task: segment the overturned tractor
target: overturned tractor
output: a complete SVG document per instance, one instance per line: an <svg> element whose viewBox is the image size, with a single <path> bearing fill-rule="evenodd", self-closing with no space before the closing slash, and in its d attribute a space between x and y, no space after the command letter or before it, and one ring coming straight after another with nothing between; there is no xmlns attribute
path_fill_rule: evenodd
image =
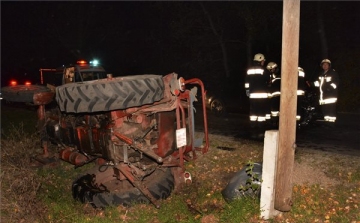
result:
<svg viewBox="0 0 360 223"><path fill-rule="evenodd" d="M160 207L160 200L169 196L173 189L177 189L183 184L191 180L191 175L185 170L184 163L196 158L197 152L206 153L209 147L208 140L205 101L202 102L204 125L204 132L195 134L194 113L193 103L199 86L204 101L205 93L202 81L198 79L185 80L177 77L177 73L172 73L165 76L157 75L141 75L111 78L111 77L89 81L67 83L54 88L55 92L50 90L32 91L32 99L34 104L38 105L38 126L44 151L43 157L48 156L48 148L51 144L57 145L59 158L72 164L76 167L91 163L95 165L73 181L72 192L74 198L84 203L90 203L95 207L103 207L117 205L128 205L138 202L152 202L156 207ZM49 106L55 97L56 106ZM187 90L188 85L193 88ZM11 90L7 95L11 97Z"/></svg>

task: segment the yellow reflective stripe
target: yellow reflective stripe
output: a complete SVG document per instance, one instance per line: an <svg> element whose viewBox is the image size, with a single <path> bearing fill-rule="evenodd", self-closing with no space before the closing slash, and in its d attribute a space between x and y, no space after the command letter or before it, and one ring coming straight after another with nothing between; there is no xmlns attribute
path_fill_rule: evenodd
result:
<svg viewBox="0 0 360 223"><path fill-rule="evenodd" d="M275 91L277 92L273 92L271 95L273 96L271 97L278 96L282 93L279 91Z"/></svg>
<svg viewBox="0 0 360 223"><path fill-rule="evenodd" d="M325 77L326 82L330 82L331 81L331 77Z"/></svg>
<svg viewBox="0 0 360 223"><path fill-rule="evenodd" d="M297 90L297 95L304 95L305 93L305 91L303 90Z"/></svg>
<svg viewBox="0 0 360 223"><path fill-rule="evenodd" d="M249 86L249 83L245 83L245 88L249 88L250 84Z"/></svg>
<svg viewBox="0 0 360 223"><path fill-rule="evenodd" d="M275 78L273 79L272 79L271 83L272 81L272 83L278 80L282 80L279 78Z"/></svg>
<svg viewBox="0 0 360 223"><path fill-rule="evenodd" d="M268 94L266 93L250 93L250 98L268 98Z"/></svg>
<svg viewBox="0 0 360 223"><path fill-rule="evenodd" d="M315 87L319 87L319 81L315 81L314 83Z"/></svg>
<svg viewBox="0 0 360 223"><path fill-rule="evenodd" d="M249 69L248 71L247 69L247 74L250 75L257 74L261 74L262 75L264 71L263 69Z"/></svg>
<svg viewBox="0 0 360 223"><path fill-rule="evenodd" d="M335 83L331 83L333 84L330 84L335 90L337 87Z"/></svg>
<svg viewBox="0 0 360 223"><path fill-rule="evenodd" d="M327 98L329 99L324 99L319 101L320 103L320 105L334 103L337 101L337 98Z"/></svg>
<svg viewBox="0 0 360 223"><path fill-rule="evenodd" d="M321 87L320 86L324 85L323 84L324 78L320 77L319 76L320 82L319 86L320 85L319 87L320 93L320 101L323 100L323 92Z"/></svg>
<svg viewBox="0 0 360 223"><path fill-rule="evenodd" d="M334 122L336 121L336 117L332 116L324 116L324 119L325 121Z"/></svg>
<svg viewBox="0 0 360 223"><path fill-rule="evenodd" d="M250 120L252 121L256 121L258 116L250 116Z"/></svg>

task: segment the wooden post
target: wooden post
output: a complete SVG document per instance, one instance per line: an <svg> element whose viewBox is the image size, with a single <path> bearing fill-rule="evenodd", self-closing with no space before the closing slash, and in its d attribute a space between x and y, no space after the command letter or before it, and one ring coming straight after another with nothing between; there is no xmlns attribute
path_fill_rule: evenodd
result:
<svg viewBox="0 0 360 223"><path fill-rule="evenodd" d="M292 204L292 177L294 162L296 130L296 116L297 94L298 70L299 40L300 0L283 0L283 32L282 36L281 83L280 115L279 118L279 132L278 155L276 172L275 195L275 201L274 208L280 211L290 211Z"/></svg>

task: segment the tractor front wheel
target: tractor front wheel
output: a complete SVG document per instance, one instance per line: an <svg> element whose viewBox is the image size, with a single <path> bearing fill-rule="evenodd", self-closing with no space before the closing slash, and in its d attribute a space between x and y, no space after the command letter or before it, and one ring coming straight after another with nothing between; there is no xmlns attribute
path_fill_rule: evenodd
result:
<svg viewBox="0 0 360 223"><path fill-rule="evenodd" d="M45 86L39 85L18 85L16 86L7 86L2 88L1 91L2 96L4 100L11 102L16 102L33 103L34 96L36 93L51 92L51 89Z"/></svg>
<svg viewBox="0 0 360 223"><path fill-rule="evenodd" d="M146 196L138 189L127 180L118 181L112 174L106 174L104 171L99 171L99 167L96 167L78 178L73 184L73 197L83 203L91 203L96 208L103 208L109 206L116 206L120 205L129 206L135 203L148 203L150 202ZM174 178L169 167L165 169L157 169L152 173L143 179L142 184L147 187L153 197L158 200L167 198L171 193L174 187ZM93 183L96 177L103 180L103 184L94 186ZM106 184L106 188L102 186ZM105 174L109 176L109 177L104 176Z"/></svg>

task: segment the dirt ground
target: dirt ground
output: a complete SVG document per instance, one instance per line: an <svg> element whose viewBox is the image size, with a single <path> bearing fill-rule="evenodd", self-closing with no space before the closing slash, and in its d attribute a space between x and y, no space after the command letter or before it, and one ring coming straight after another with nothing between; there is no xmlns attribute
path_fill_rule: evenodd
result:
<svg viewBox="0 0 360 223"><path fill-rule="evenodd" d="M298 152L295 156L294 166L293 173L293 179L292 177L293 184L318 184L324 187L333 186L338 185L339 181L333 178L327 176L328 168L327 164L330 160L339 159L347 160L351 157L345 156L339 156L333 153L327 153L320 151L314 150L310 152Z"/></svg>
<svg viewBox="0 0 360 223"><path fill-rule="evenodd" d="M359 157L317 150L305 149L297 148L295 155L292 179L293 185L310 184L308 185L318 184L325 188L340 184L339 178L342 173L350 174L360 166ZM224 163L227 163L230 170L223 174L216 174L211 176L219 179L216 180L217 181L229 180L241 167L231 160L241 158L244 151L244 147L248 147L250 144L256 146L258 150L254 150L253 156L252 160L260 162L263 160L262 151L263 143L259 142L254 142L243 140L239 140L234 137L210 134L209 135L211 145L208 153L199 158L197 167L202 167L201 163L208 164L206 165L209 170L216 168L216 164L210 169L208 165L212 163L208 161L217 159L228 160ZM228 146L228 151L219 150L223 145ZM236 163L240 163L244 164L247 160L240 160ZM245 159L249 159L247 156Z"/></svg>
<svg viewBox="0 0 360 223"><path fill-rule="evenodd" d="M338 176L344 173L351 174L360 167L359 156L350 155L358 151L352 151L352 153L346 152L331 144L332 141L326 139L328 143L324 143L321 141L313 143L300 143L296 150L293 169L292 183L297 184L319 184L324 187L339 185L339 177L347 177L345 176ZM259 149L259 153L255 160L259 161L263 161L262 152L264 144L262 140L250 140L249 137L238 137L239 133L246 132L247 119L243 119L241 115L229 115L225 118L219 118L209 114L208 119L209 136L212 147L210 150L216 150L217 145L223 146L230 145L230 147L241 148L245 143L245 147L249 145L254 145ZM240 157L240 155L236 155L236 153L244 153L244 150L240 149L235 149L232 151L227 151L222 159L225 160L229 160L233 157ZM347 144L347 138L341 133L350 135L342 129L334 135L330 136L339 138L339 143ZM302 137L306 139L314 136L316 129ZM203 122L198 118L197 127L202 126ZM353 131L353 134L357 134L358 131ZM317 148L321 145L321 149ZM333 151L335 147L337 151Z"/></svg>

